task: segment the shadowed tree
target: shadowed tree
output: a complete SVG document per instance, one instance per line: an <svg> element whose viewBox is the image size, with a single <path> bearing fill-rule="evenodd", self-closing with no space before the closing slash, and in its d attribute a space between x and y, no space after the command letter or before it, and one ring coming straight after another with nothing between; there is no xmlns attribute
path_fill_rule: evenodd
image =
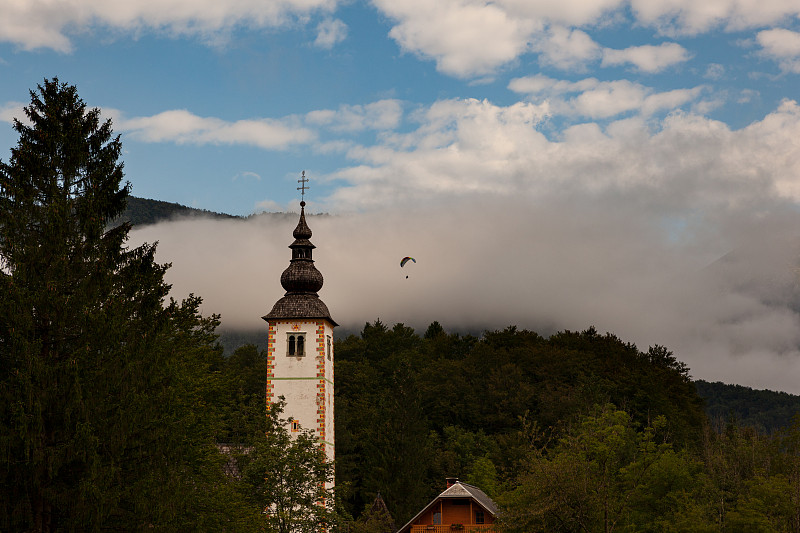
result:
<svg viewBox="0 0 800 533"><path fill-rule="evenodd" d="M30 530L35 531L163 528L184 529L223 529L220 495L226 491L214 442L216 418L209 405L217 387L213 374L222 357L215 347L217 317L201 318L198 297L163 305L169 289L163 278L168 265L156 264L154 244L128 249L125 244L130 226L109 224L124 211L130 185L122 185L121 139L112 135L111 121L101 121L99 109L87 109L74 87L52 79L38 86L25 110L27 121L13 121L19 139L8 163L0 162L0 530Z"/></svg>

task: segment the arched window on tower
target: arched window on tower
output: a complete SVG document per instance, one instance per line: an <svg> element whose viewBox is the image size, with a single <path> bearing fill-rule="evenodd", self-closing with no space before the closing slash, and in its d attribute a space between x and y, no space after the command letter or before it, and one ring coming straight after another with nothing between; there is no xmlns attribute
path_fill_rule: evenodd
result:
<svg viewBox="0 0 800 533"><path fill-rule="evenodd" d="M292 333L287 335L287 348L286 355L293 357L301 357L305 356L305 333L301 332L299 333Z"/></svg>

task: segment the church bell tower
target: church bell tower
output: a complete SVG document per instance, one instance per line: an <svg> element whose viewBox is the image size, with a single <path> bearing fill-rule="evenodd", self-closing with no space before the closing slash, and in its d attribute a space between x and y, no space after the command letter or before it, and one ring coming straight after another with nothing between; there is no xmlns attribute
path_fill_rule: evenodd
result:
<svg viewBox="0 0 800 533"><path fill-rule="evenodd" d="M268 365L266 390L268 404L283 396L285 400L284 416L290 420L290 432L298 432L301 428L313 430L329 462L333 460L335 454L334 413L333 330L336 325L327 307L317 294L323 285L323 276L314 265L311 253L315 247L310 241L312 233L306 222L304 210L305 203L302 199L299 221L293 233L294 241L290 246L292 259L281 275L281 284L287 293L274 304L271 311L262 317L268 324ZM307 180L303 171L299 189L303 199Z"/></svg>

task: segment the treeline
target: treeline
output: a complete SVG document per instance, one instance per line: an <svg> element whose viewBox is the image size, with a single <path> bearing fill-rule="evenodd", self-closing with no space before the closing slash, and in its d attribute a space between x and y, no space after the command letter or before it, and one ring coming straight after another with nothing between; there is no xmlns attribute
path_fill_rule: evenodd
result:
<svg viewBox="0 0 800 533"><path fill-rule="evenodd" d="M269 216L273 219L289 219L296 220L297 214L284 212L263 212L255 213L245 216L238 216L185 206L181 204L132 196L128 196L126 208L111 224L115 225L125 221L133 226L142 226L172 220L177 218L199 216L209 218L236 220L247 220L257 217ZM330 216L326 213L312 214L307 212L308 217Z"/></svg>
<svg viewBox="0 0 800 533"><path fill-rule="evenodd" d="M672 440L664 417L658 417L646 426L637 425L626 411L607 405L596 409L558 439L553 440L545 433L534 434L528 457L521 467L511 490L501 495L498 501L503 511L503 531L511 533L590 531L730 532L800 532L800 422L772 436L765 436L752 429L731 423L717 430L706 425L699 450L678 447Z"/></svg>
<svg viewBox="0 0 800 533"><path fill-rule="evenodd" d="M142 226L156 223L180 217L195 216L201 216L225 219L235 219L240 217L201 209L193 208L176 203L141 198L130 195L127 200L127 204L123 212L115 222L127 222L134 226Z"/></svg>
<svg viewBox="0 0 800 533"><path fill-rule="evenodd" d="M404 523L442 490L445 477L454 476L480 487L501 505L504 531L523 533L548 531L800 531L800 425L769 436L731 420L720 426L711 425L686 367L660 345L643 351L611 334L599 334L593 327L581 332L564 331L548 338L512 327L483 334L480 338L445 333L438 323L431 324L422 336L400 323L390 328L378 321L365 326L360 335L351 335L336 344L337 481L350 514L360 516L379 491L398 525Z"/></svg>
<svg viewBox="0 0 800 533"><path fill-rule="evenodd" d="M755 390L749 387L698 380L695 383L699 395L704 399L706 412L712 421L722 421L735 420L740 425L753 428L763 433L770 434L790 426L794 417L800 412L800 396L790 394L783 392L764 390Z"/></svg>

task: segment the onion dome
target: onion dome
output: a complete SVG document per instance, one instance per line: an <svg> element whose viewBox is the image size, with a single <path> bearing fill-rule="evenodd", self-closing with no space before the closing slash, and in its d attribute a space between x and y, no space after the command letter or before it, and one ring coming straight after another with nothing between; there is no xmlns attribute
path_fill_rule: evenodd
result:
<svg viewBox="0 0 800 533"><path fill-rule="evenodd" d="M272 311L262 318L267 321L276 319L297 318L324 318L328 320L335 326L336 324L331 317L326 305L319 299L317 292L322 288L324 279L321 273L315 268L311 253L315 247L309 240L312 233L306 222L304 211L305 202L301 201L301 212L298 224L293 233L294 241L289 247L292 251L292 257L289 265L281 275L281 284L286 291L285 295L274 305Z"/></svg>

